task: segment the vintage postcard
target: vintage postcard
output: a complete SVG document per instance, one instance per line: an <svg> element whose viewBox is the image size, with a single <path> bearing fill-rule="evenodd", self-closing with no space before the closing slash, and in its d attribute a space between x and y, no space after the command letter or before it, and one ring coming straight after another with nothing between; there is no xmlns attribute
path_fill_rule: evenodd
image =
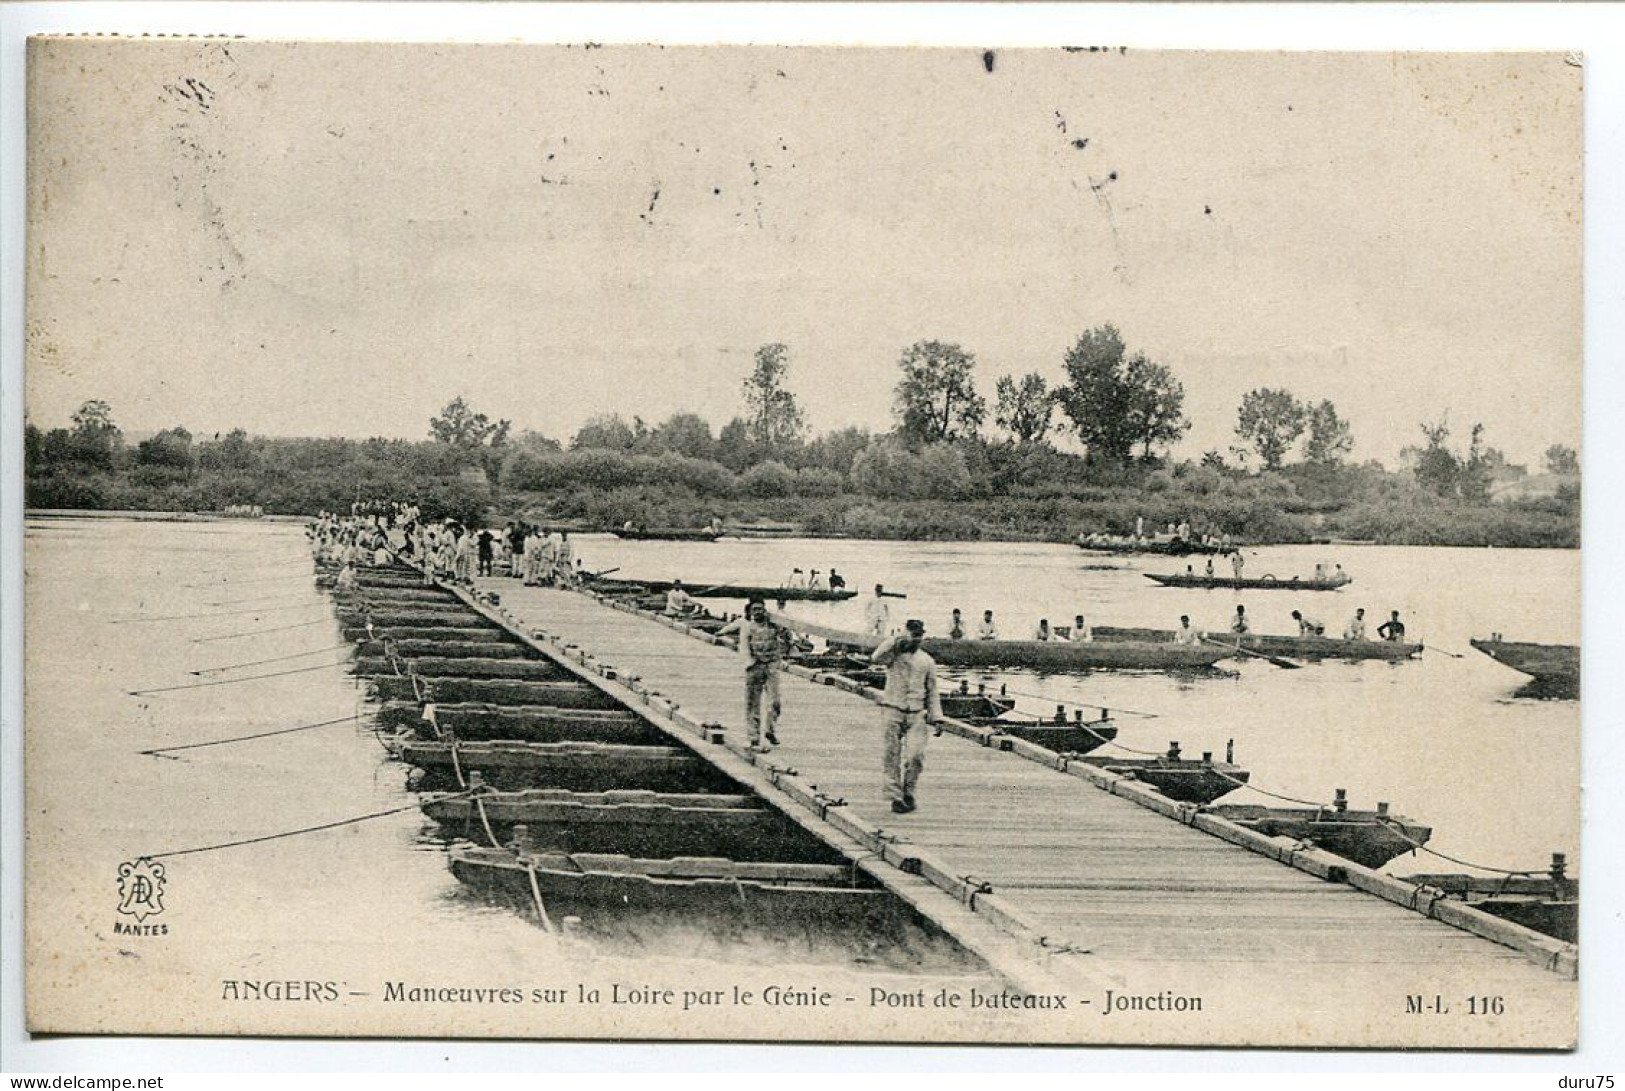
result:
<svg viewBox="0 0 1625 1091"><path fill-rule="evenodd" d="M1088 46L1018 49L387 43L49 36L28 42L25 1002L33 1033L1572 1049L1578 1024L1582 60L1570 53L1168 53Z"/></svg>

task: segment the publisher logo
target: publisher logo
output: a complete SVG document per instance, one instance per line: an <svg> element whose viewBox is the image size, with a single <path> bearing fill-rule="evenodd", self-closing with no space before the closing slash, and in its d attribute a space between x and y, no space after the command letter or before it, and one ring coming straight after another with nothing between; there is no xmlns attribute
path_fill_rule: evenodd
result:
<svg viewBox="0 0 1625 1091"><path fill-rule="evenodd" d="M120 900L117 910L120 914L133 916L138 924L150 916L155 916L163 912L162 898L165 879L163 865L143 858L121 864L118 869Z"/></svg>

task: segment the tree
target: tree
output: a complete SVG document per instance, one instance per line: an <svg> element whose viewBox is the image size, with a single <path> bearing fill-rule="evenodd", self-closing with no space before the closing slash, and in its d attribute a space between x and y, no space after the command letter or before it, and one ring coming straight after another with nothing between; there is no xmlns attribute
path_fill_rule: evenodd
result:
<svg viewBox="0 0 1625 1091"><path fill-rule="evenodd" d="M1354 443L1349 424L1340 418L1333 403L1328 400L1323 400L1316 405L1306 408L1307 435L1304 446L1304 459L1312 463L1329 465L1339 463L1342 457L1352 451Z"/></svg>
<svg viewBox="0 0 1625 1091"><path fill-rule="evenodd" d="M485 414L475 412L460 395L445 406L439 415L432 419L430 425L431 436L434 440L462 449L471 450L482 447L501 447L506 441L512 422L506 419L494 422Z"/></svg>
<svg viewBox="0 0 1625 1091"><path fill-rule="evenodd" d="M985 418L986 402L975 390L973 373L975 357L958 345L933 341L919 341L905 350L898 364L903 374L894 392L894 413L899 422L899 430L907 441L917 444L939 442L974 436Z"/></svg>
<svg viewBox="0 0 1625 1091"><path fill-rule="evenodd" d="M1245 442L1250 443L1268 470L1279 469L1285 455L1307 426L1305 407L1288 391L1258 388L1244 395L1239 408L1236 435Z"/></svg>
<svg viewBox="0 0 1625 1091"><path fill-rule="evenodd" d="M1461 499L1474 503L1484 503L1489 501L1494 462L1500 457L1500 452L1485 448L1482 441L1484 429L1483 423L1475 423L1470 434L1470 442L1467 457L1461 464L1458 488Z"/></svg>
<svg viewBox="0 0 1625 1091"><path fill-rule="evenodd" d="M1128 428L1135 442L1142 446L1142 457L1148 460L1152 457L1154 446L1170 444L1178 440L1191 426L1183 417L1183 387L1166 366L1151 361L1141 353L1136 353L1128 362L1125 372L1125 382L1128 389Z"/></svg>
<svg viewBox="0 0 1625 1091"><path fill-rule="evenodd" d="M109 403L104 400L95 399L84 402L71 418L77 433L89 436L104 436L118 433L119 429L113 421Z"/></svg>
<svg viewBox="0 0 1625 1091"><path fill-rule="evenodd" d="M719 431L715 448L715 459L736 472L741 472L759 460L759 447L752 439L750 423L741 417L735 417Z"/></svg>
<svg viewBox="0 0 1625 1091"><path fill-rule="evenodd" d="M570 445L573 450L591 449L630 450L636 441L636 434L632 426L617 414L600 414L589 418L575 434Z"/></svg>
<svg viewBox="0 0 1625 1091"><path fill-rule="evenodd" d="M1015 442L1025 445L1043 442L1050 431L1055 400L1044 378L1036 373L1028 373L1018 381L1010 375L999 377L996 385L997 405L994 422L1011 435Z"/></svg>
<svg viewBox="0 0 1625 1091"><path fill-rule="evenodd" d="M692 458L711 459L715 456L715 443L709 423L694 413L680 412L672 416L654 429L651 438L654 446Z"/></svg>
<svg viewBox="0 0 1625 1091"><path fill-rule="evenodd" d="M1419 484L1443 498L1456 496L1459 485L1460 463L1446 445L1450 432L1447 420L1442 418L1436 423L1423 422L1420 427L1426 441L1426 446L1414 454L1414 472Z"/></svg>
<svg viewBox="0 0 1625 1091"><path fill-rule="evenodd" d="M178 426L157 433L149 439L138 444L136 458L137 465L165 468L189 473L195 465L192 449L192 436L184 427Z"/></svg>
<svg viewBox="0 0 1625 1091"><path fill-rule="evenodd" d="M1189 428L1183 417L1183 389L1169 369L1138 353L1130 359L1120 333L1109 324L1084 332L1064 356L1068 383L1055 391L1056 402L1071 421L1078 438L1085 444L1090 461L1131 462L1137 445L1148 458L1156 445L1173 442Z"/></svg>
<svg viewBox="0 0 1625 1091"><path fill-rule="evenodd" d="M743 384L748 437L767 452L776 452L800 440L804 427L804 418L793 394L783 386L789 363L789 350L782 342L762 345L756 352L753 371Z"/></svg>
<svg viewBox="0 0 1625 1091"><path fill-rule="evenodd" d="M1560 475L1576 475L1580 473L1579 456L1575 449L1565 445L1555 444L1548 447L1544 454L1545 467L1548 473Z"/></svg>

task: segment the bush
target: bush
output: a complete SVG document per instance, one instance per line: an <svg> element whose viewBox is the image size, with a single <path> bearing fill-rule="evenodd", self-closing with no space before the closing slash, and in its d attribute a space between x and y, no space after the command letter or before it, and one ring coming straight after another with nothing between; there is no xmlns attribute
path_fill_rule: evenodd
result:
<svg viewBox="0 0 1625 1091"><path fill-rule="evenodd" d="M762 498L783 497L791 495L796 491L797 475L781 462L769 460L751 467L739 479L740 486L745 495Z"/></svg>

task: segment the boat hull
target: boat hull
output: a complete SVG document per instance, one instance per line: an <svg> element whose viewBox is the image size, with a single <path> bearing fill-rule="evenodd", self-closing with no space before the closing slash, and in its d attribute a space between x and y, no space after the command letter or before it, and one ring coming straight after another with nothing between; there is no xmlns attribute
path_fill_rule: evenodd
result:
<svg viewBox="0 0 1625 1091"><path fill-rule="evenodd" d="M1305 659L1404 660L1421 654L1423 645L1376 640L1352 641L1326 637L1295 637L1271 634L1237 634L1225 632L1208 634L1204 639L1208 642L1263 654ZM1093 629L1095 642L1142 641L1173 641L1174 630L1133 627L1100 626Z"/></svg>
<svg viewBox="0 0 1625 1091"><path fill-rule="evenodd" d="M1160 757L1152 758L1125 758L1105 756L1092 756L1084 759L1088 763L1117 774L1132 777L1155 788L1170 799L1205 806L1241 787L1250 779L1249 771L1229 763Z"/></svg>
<svg viewBox="0 0 1625 1091"><path fill-rule="evenodd" d="M440 677L418 680L418 686L429 685L433 701L449 704L475 702L500 705L543 705L566 709L621 709L621 705L598 690L583 683L563 680L555 681ZM372 683L382 701L419 701L419 690L410 678L387 676L374 678Z"/></svg>
<svg viewBox="0 0 1625 1091"><path fill-rule="evenodd" d="M1531 696L1577 697L1580 683L1580 649L1571 645L1553 645L1495 640L1471 639L1470 643L1473 648L1502 664L1533 678L1536 684L1528 687Z"/></svg>
<svg viewBox="0 0 1625 1091"><path fill-rule="evenodd" d="M436 704L435 719L443 731L462 739L556 743L573 741L633 745L647 745L669 743L667 736L631 712L620 709L576 708L541 705L500 706L483 703ZM425 720L423 706L412 700L387 701L378 712L379 725L394 731L411 731L425 738L437 737L434 727Z"/></svg>
<svg viewBox="0 0 1625 1091"><path fill-rule="evenodd" d="M605 792L629 786L664 793L738 792L738 786L688 751L672 746L615 745L596 742L535 743L510 741L437 741L406 738L396 745L398 758L420 771L411 784L414 791L455 791L476 771L488 786L503 790L554 788L587 793Z"/></svg>
<svg viewBox="0 0 1625 1091"><path fill-rule="evenodd" d="M1379 817L1371 812L1281 808L1241 805L1220 805L1207 808L1208 813L1227 819L1266 836L1283 837L1312 843L1315 847L1369 868L1376 869L1428 842L1432 829L1401 817L1389 816Z"/></svg>
<svg viewBox="0 0 1625 1091"><path fill-rule="evenodd" d="M761 598L768 601L799 601L832 602L846 601L858 596L856 591L731 584L715 585L694 585L685 582L684 587L692 598L721 598L738 599ZM663 595L674 588L675 581L599 579L589 582L589 588L606 594L640 594Z"/></svg>
<svg viewBox="0 0 1625 1091"><path fill-rule="evenodd" d="M1217 589L1245 590L1336 591L1353 582L1352 577L1324 580L1291 578L1287 579L1277 579L1269 576L1239 579L1196 575L1144 573L1145 577L1163 586L1179 588L1212 590Z"/></svg>

